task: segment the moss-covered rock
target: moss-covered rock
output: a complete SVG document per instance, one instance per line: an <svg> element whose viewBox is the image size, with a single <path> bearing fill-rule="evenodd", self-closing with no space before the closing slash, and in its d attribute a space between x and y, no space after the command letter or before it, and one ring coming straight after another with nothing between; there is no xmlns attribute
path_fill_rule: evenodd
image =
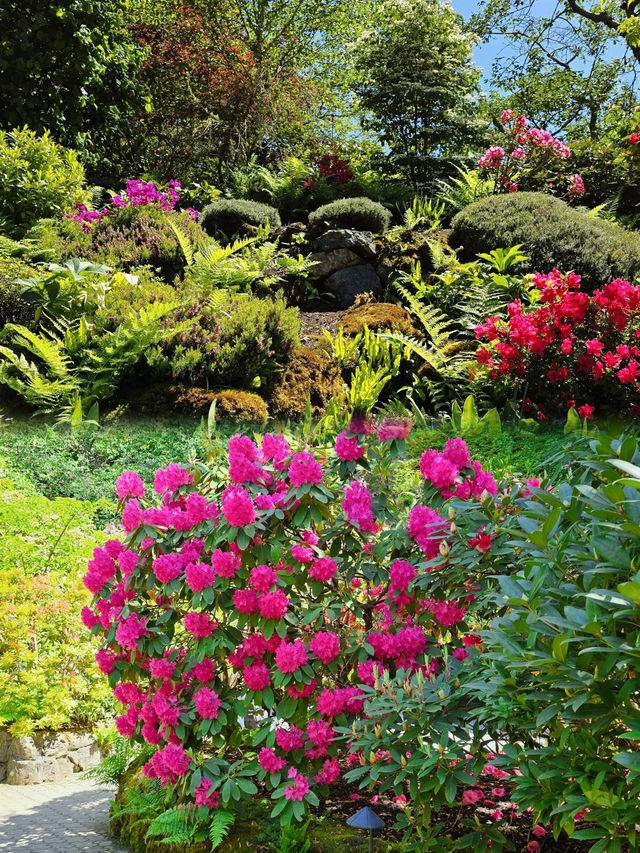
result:
<svg viewBox="0 0 640 853"><path fill-rule="evenodd" d="M419 334L413 323L409 314L402 306L392 303L375 303L371 302L355 306L348 310L341 319L340 324L345 334L354 335L362 331L365 325L372 331L378 332L391 331L398 331L408 335L415 336Z"/></svg>
<svg viewBox="0 0 640 853"><path fill-rule="evenodd" d="M335 396L340 397L343 393L343 382L339 366L325 351L301 347L294 350L285 367L281 381L274 393L270 405L273 416L285 420L300 420L304 415L307 398L310 398L313 415L323 414L330 399Z"/></svg>
<svg viewBox="0 0 640 853"><path fill-rule="evenodd" d="M172 412L178 414L207 416L212 403L216 401L216 419L261 424L265 422L268 416L268 408L264 400L256 394L240 390L211 391L207 389L182 385L168 385L164 383L155 383L142 390L133 388L127 393L125 401L127 409L139 414L154 416Z"/></svg>

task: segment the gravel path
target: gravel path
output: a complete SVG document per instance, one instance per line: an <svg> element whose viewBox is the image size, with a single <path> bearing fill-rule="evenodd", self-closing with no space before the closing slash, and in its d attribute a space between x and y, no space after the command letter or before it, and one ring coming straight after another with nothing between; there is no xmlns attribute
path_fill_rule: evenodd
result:
<svg viewBox="0 0 640 853"><path fill-rule="evenodd" d="M91 780L73 780L63 782L21 786L0 785L0 852L27 851L31 853L119 853L126 850L108 835L108 805L113 796L113 789L96 786Z"/></svg>

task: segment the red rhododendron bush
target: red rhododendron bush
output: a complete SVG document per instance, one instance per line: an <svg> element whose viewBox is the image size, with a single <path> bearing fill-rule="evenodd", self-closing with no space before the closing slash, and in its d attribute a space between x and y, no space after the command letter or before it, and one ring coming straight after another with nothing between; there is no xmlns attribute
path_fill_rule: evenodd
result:
<svg viewBox="0 0 640 853"><path fill-rule="evenodd" d="M525 393L525 411L536 411L541 420L548 413L575 407L582 418L590 418L598 407L620 414L640 414L640 285L618 279L589 295L580 290L580 276L571 273L564 275L554 270L547 275L534 274L533 285L539 290L539 302L529 309L518 300L508 305L508 320L493 316L476 328L477 339L487 343L476 352L482 376L487 370L493 383L502 380L509 390L515 379Z"/></svg>
<svg viewBox="0 0 640 853"><path fill-rule="evenodd" d="M445 565L455 527L441 506L449 498L486 501L498 491L494 479L471 459L462 439L451 439L443 452L426 451L421 460L425 499L410 505L390 488L390 473L410 428L409 422L388 419L375 428L371 421L354 419L333 446L318 450L290 446L284 436L264 435L260 445L241 435L228 440L228 457L186 469L174 464L158 472L151 490L132 472L125 472L117 482L126 536L97 548L84 581L96 598L82 616L87 627L105 638L97 659L124 710L116 722L121 735L156 747L143 774L175 789L175 799L205 809L257 793L252 777L272 791L274 810L283 823L300 816L351 766L381 759L358 748L359 724L366 721L365 697L375 685L404 673L449 693L479 640L465 625L465 610L475 600L471 580L461 580L458 594L426 593L420 583ZM491 543L491 535L479 528L468 546L481 556ZM473 783L473 777L460 772L460 784ZM247 724L255 726L249 746Z"/></svg>

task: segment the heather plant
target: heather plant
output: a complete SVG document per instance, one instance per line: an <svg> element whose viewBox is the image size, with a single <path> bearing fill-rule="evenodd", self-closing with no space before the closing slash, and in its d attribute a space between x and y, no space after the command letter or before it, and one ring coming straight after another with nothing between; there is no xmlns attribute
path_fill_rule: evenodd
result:
<svg viewBox="0 0 640 853"><path fill-rule="evenodd" d="M28 235L40 245L52 249L58 260L81 257L129 271L135 267L149 265L156 269L167 281L171 281L184 270L185 262L180 241L174 229L178 228L196 248L206 240L206 235L196 223L198 212L192 209L177 210L181 193L180 182L170 181L164 191L153 183L140 180L127 180L125 190L111 196L110 204L98 210L89 209L86 204L77 204L73 212L67 211L60 220L45 220L36 224Z"/></svg>
<svg viewBox="0 0 640 853"><path fill-rule="evenodd" d="M158 378L202 388L245 388L258 387L271 388L278 372L289 354L298 343L299 322L297 309L287 307L285 300L279 294L270 299L256 299L218 289L209 296L194 300L179 308L166 320L164 337L157 347L146 352L147 363Z"/></svg>
<svg viewBox="0 0 640 853"><path fill-rule="evenodd" d="M85 582L95 601L82 613L85 626L105 639L96 659L124 709L116 721L122 736L153 744L157 750L142 772L165 787L174 806L191 804L197 818L257 793L256 782L272 793L272 816L285 825L303 816L351 764L385 765L383 756L361 752L356 737L337 738L338 731L365 720L367 692L382 675L443 679L454 690L458 668L478 639L469 636L464 610L473 597L472 582L421 598L416 586L437 567L447 565L452 523L422 497L406 512L389 486L392 465L412 427L407 419L385 419L376 426L366 417L356 417L331 445L314 452L277 435L265 434L260 445L241 435L230 438L227 458L214 448L207 465L159 469L154 479L155 499L135 472L125 471L116 484L123 506L124 539L108 541L90 563ZM464 442L453 439L442 454L426 454L421 463L424 478L443 497L486 499L498 492L495 480L470 458ZM254 719L252 734L242 729L242 720Z"/></svg>
<svg viewBox="0 0 640 853"><path fill-rule="evenodd" d="M74 151L63 147L54 142L47 131L41 136L25 127L10 131L0 130L0 183L4 189L0 196L0 225L4 233L21 235L40 218L60 215L77 203L82 203L86 197L84 185L84 171Z"/></svg>
<svg viewBox="0 0 640 853"><path fill-rule="evenodd" d="M535 413L542 421L548 414L575 408L582 419L590 419L596 410L613 411L617 414L637 414L640 410L640 286L618 279L589 295L581 290L579 276L572 274L564 276L555 270L547 275L535 274L531 282L539 292L539 302L527 307L519 299L509 304L507 317L492 316L476 326L476 336L483 344L476 354L478 370L476 377L479 385L493 384L493 394L499 398L508 396L515 386L523 400L525 413Z"/></svg>

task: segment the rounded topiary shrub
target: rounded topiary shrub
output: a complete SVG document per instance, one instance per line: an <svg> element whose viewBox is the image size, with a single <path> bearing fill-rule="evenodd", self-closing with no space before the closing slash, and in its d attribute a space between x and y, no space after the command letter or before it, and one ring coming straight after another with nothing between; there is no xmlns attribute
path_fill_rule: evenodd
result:
<svg viewBox="0 0 640 853"><path fill-rule="evenodd" d="M381 233L387 230L391 221L391 213L380 204L364 197L340 199L318 208L309 215L309 228L312 233L317 233L334 228L344 228Z"/></svg>
<svg viewBox="0 0 640 853"><path fill-rule="evenodd" d="M457 248L462 246L464 258L472 259L479 253L521 244L530 260L521 264L518 269L523 272L545 271L556 268L564 272L574 271L582 276L582 288L591 291L617 278L632 280L640 274L640 236L612 223L590 216L558 199L542 193L515 193L488 197L468 206L455 217L452 224L451 244Z"/></svg>
<svg viewBox="0 0 640 853"><path fill-rule="evenodd" d="M268 205L248 200L234 199L221 199L205 207L201 213L199 219L200 226L211 236L215 236L219 231L229 239L239 232L247 225L255 227L263 226L268 221L272 227L279 228L281 224L279 213L275 208Z"/></svg>

